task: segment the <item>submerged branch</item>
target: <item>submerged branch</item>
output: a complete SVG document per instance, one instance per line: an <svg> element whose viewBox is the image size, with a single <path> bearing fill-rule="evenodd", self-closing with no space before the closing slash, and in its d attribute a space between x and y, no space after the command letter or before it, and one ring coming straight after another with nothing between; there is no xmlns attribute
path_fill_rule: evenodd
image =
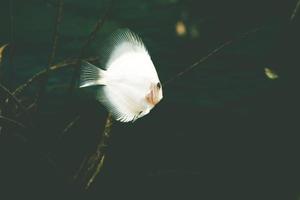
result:
<svg viewBox="0 0 300 200"><path fill-rule="evenodd" d="M68 67L68 66L76 64L77 60L77 59L73 60L67 60L51 66L49 70L47 71L46 69L41 71L37 73L26 81L26 82L21 85L17 88L16 88L14 92L11 93L14 95L18 95L31 85L34 82L38 80L40 80L41 77L53 71L54 71ZM89 57L91 58L87 58L84 60L90 61L94 61L98 59L97 57Z"/></svg>
<svg viewBox="0 0 300 200"><path fill-rule="evenodd" d="M49 72L54 60L56 54L58 41L59 37L59 27L62 20L63 9L64 1L62 0L58 0L58 4L57 12L55 20L55 25L53 35L52 49L50 54L49 57L48 64L46 70L47 72ZM38 93L35 101L37 102L44 94L46 89L46 85L48 80L48 73L43 77L45 78L41 80L41 84L40 89Z"/></svg>
<svg viewBox="0 0 300 200"><path fill-rule="evenodd" d="M74 176L74 180L80 182L80 184L84 189L88 189L94 181L96 177L100 172L103 166L104 161L107 147L108 145L109 139L111 135L111 131L113 120L111 115L110 112L107 118L105 126L95 152L91 154L88 158L85 158L78 171Z"/></svg>

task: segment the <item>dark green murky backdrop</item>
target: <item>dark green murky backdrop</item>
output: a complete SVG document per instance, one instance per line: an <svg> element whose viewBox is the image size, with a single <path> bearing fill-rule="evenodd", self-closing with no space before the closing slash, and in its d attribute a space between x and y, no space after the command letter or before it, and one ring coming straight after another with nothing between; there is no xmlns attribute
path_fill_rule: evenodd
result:
<svg viewBox="0 0 300 200"><path fill-rule="evenodd" d="M225 42L252 30L259 29L225 48L193 70L164 86L164 99L150 114L132 123L114 123L104 167L94 183L87 192L71 184L71 179L85 156L95 148L107 114L104 108L92 98L92 91L77 89L72 96L68 92L73 72L72 66L50 73L45 95L38 104L37 111L32 113L32 120L38 131L0 136L0 199L8 199L6 195L57 199L80 197L84 199L91 197L99 199L252 199L299 199L300 194L299 101L299 26L300 17L298 13L290 20L291 15L297 4L296 0L277 1L271 0L235 1L183 0L115 0L112 4L104 23L83 57L95 57L102 40L117 28L128 27L142 37L150 53L162 82L171 78ZM12 90L46 67L51 50L57 4L55 0L2 0L0 7L0 46L10 43L3 55L0 72L1 84ZM64 0L63 16L59 29L59 37L54 64L71 57L78 57L82 46L98 20L110 5L110 0ZM39 88L37 81L19 97L29 106ZM61 134L65 126L77 116L81 117L67 133ZM272 80L265 75L264 68L270 68L280 77Z"/></svg>

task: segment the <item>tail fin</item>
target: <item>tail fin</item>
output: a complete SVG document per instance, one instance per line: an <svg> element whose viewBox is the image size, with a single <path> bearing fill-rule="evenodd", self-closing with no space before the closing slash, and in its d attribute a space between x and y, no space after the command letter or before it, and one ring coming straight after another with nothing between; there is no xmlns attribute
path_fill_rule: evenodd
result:
<svg viewBox="0 0 300 200"><path fill-rule="evenodd" d="M79 86L80 88L85 87L97 85L105 85L105 81L104 77L105 71L86 61L82 61L80 69L80 73Z"/></svg>

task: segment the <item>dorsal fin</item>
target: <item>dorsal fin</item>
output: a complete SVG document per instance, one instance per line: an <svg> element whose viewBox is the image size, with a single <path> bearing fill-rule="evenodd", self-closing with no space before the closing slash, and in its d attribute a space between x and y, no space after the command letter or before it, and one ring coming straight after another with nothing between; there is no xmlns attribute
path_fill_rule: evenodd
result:
<svg viewBox="0 0 300 200"><path fill-rule="evenodd" d="M136 52L136 53L140 52L144 53L148 55L148 52L143 43L140 37L131 31L127 28L123 28L125 29L119 29L116 31L104 42L100 53L101 57L100 62L101 62L101 66L105 67L105 70L109 68L111 63L117 58L121 56L126 53L132 52Z"/></svg>

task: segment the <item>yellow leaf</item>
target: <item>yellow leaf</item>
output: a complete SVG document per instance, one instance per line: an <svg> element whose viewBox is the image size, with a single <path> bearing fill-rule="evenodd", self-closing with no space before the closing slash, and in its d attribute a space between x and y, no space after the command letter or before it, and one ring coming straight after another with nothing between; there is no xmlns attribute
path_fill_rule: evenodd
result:
<svg viewBox="0 0 300 200"><path fill-rule="evenodd" d="M3 50L4 50L7 45L8 47L8 44L6 44L1 47L0 48L0 62L1 64Z"/></svg>
<svg viewBox="0 0 300 200"><path fill-rule="evenodd" d="M265 70L264 68L266 76L270 79L276 79L280 77L274 72L274 71L269 68L265 68Z"/></svg>
<svg viewBox="0 0 300 200"><path fill-rule="evenodd" d="M184 23L182 22L184 21L178 21L175 26L176 32L178 36L182 36L186 35L186 27Z"/></svg>

